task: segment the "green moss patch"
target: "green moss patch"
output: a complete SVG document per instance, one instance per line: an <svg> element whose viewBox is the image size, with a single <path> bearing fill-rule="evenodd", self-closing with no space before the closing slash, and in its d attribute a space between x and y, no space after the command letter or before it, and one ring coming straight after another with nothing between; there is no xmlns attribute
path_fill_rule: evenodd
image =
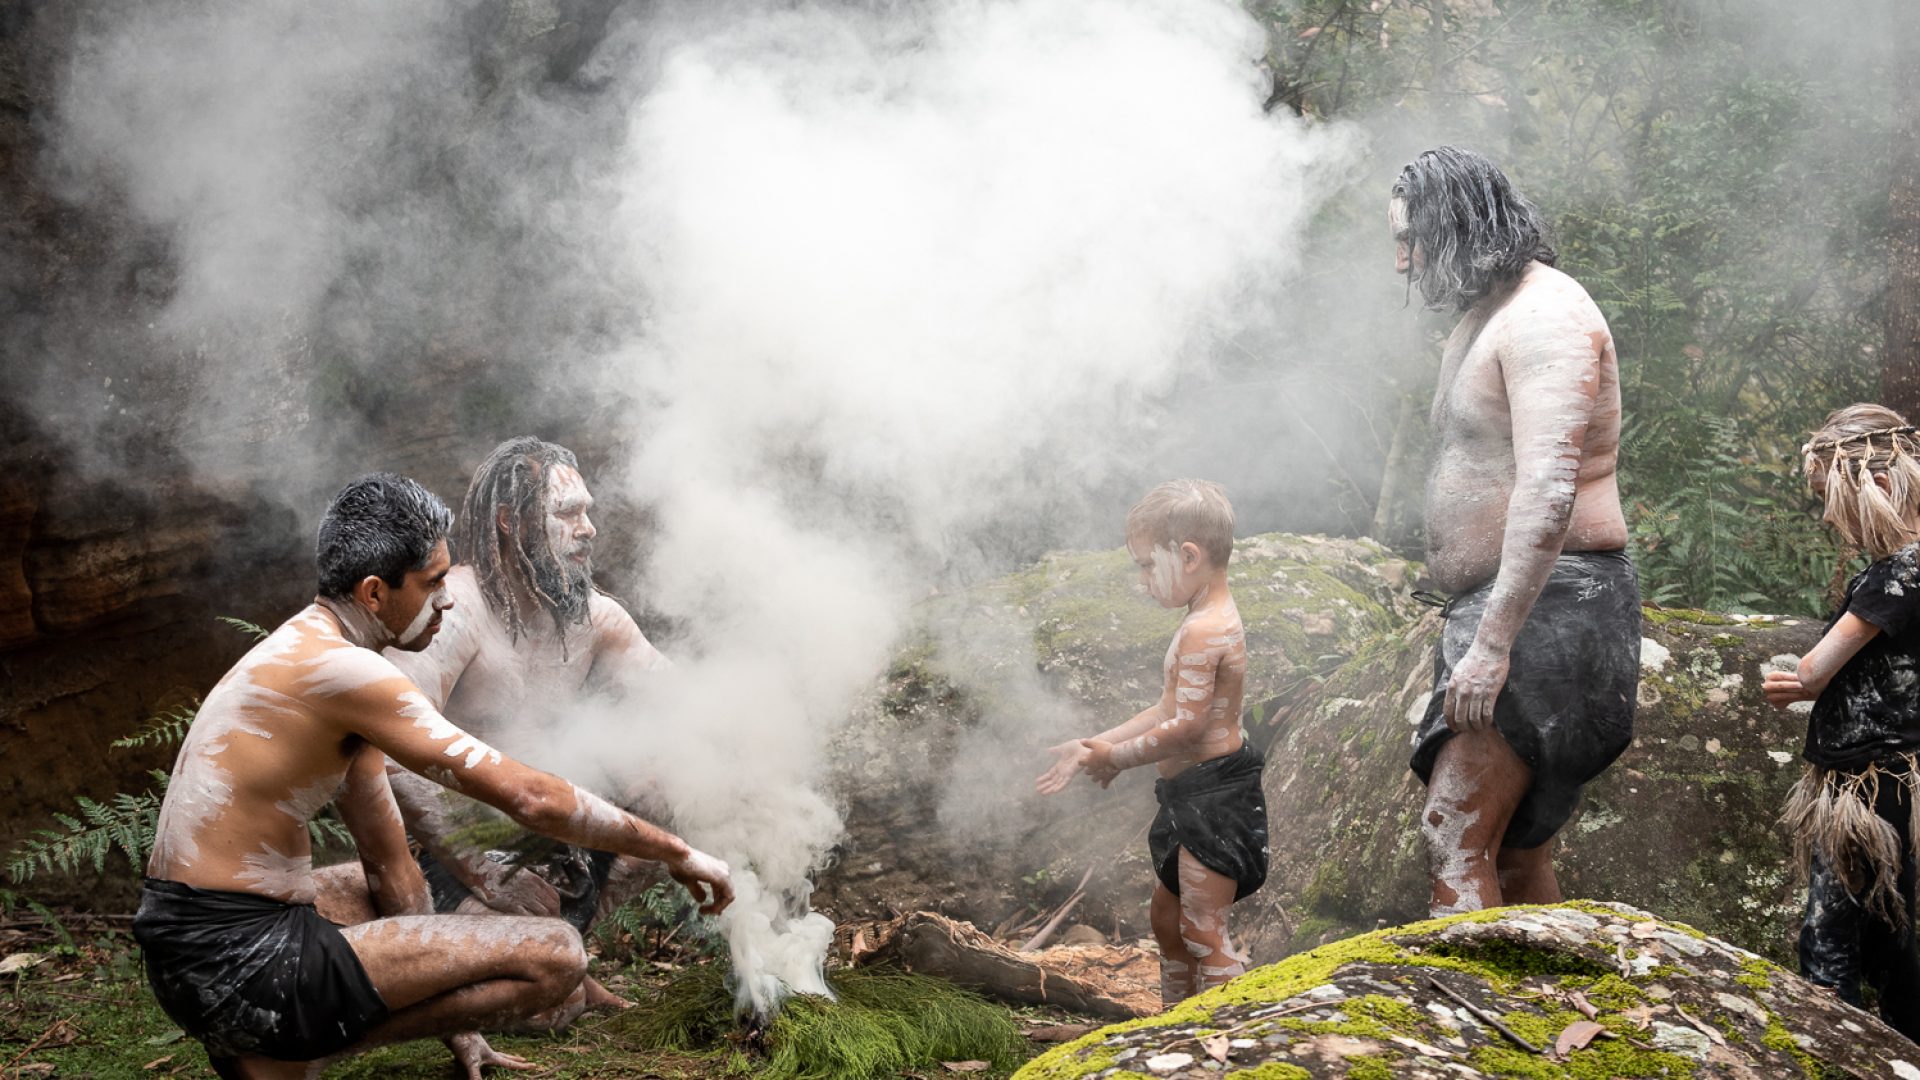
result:
<svg viewBox="0 0 1920 1080"><path fill-rule="evenodd" d="M1003 1076L1028 1055L1027 1047L1007 1011L941 980L880 969L854 969L832 973L828 981L838 1000L806 996L791 997L764 1035L765 1058L751 1062L752 1075L777 1080L862 1080L892 1077L906 1070L938 1066L943 1061L982 1060ZM733 998L718 967L691 968L659 990L652 1000L609 1021L608 1025L642 1049L723 1052L738 1045L739 1028L734 1019Z"/></svg>

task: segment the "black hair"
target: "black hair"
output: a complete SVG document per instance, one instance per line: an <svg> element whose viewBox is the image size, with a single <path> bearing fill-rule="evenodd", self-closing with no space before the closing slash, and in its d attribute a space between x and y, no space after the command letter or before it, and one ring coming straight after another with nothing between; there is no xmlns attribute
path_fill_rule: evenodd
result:
<svg viewBox="0 0 1920 1080"><path fill-rule="evenodd" d="M316 547L319 595L332 599L347 599L357 583L374 574L394 588L403 584L406 573L425 567L439 541L446 539L452 524L452 514L440 499L411 478L378 471L352 480L333 497L319 526Z"/></svg>
<svg viewBox="0 0 1920 1080"><path fill-rule="evenodd" d="M1422 153L1402 169L1391 194L1406 201L1409 237L1403 237L1423 256L1419 268L1410 273L1410 285L1417 281L1427 308L1465 310L1500 287L1517 279L1533 261L1553 266L1557 255L1545 239L1545 227L1537 208L1514 188L1499 167L1475 151L1444 145Z"/></svg>
<svg viewBox="0 0 1920 1080"><path fill-rule="evenodd" d="M488 603L501 614L515 640L527 629L531 600L551 612L566 652L565 629L587 618L592 591L591 569L571 570L547 546L542 521L550 478L555 468L564 466L579 470L576 456L567 448L530 436L519 436L501 443L476 470L466 495L453 541L457 560L471 566ZM508 510L504 531L495 522L498 509Z"/></svg>

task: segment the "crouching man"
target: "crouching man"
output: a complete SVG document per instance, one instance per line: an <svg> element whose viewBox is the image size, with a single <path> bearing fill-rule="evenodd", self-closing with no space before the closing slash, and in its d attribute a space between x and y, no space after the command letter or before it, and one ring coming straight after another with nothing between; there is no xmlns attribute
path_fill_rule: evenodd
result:
<svg viewBox="0 0 1920 1080"><path fill-rule="evenodd" d="M531 1066L487 1047L477 1029L564 1024L582 1005L586 958L577 930L558 919L437 915L408 846L385 770L387 759L497 808L530 830L595 849L661 862L710 914L733 899L726 865L565 780L522 765L449 723L379 650L427 648L451 602L446 594L448 509L415 481L375 473L350 484L334 498L318 531L318 599L253 648L209 693L173 768L134 929L154 992L168 1015L203 1043L222 1077L305 1076L317 1062L400 1040L441 1036L473 1079L484 1065ZM356 843L375 920L343 928L317 915L307 822L331 800Z"/></svg>

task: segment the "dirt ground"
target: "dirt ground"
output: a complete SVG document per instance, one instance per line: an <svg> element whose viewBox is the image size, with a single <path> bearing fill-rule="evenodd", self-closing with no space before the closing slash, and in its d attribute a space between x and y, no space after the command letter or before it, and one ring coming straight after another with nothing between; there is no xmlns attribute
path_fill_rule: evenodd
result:
<svg viewBox="0 0 1920 1080"><path fill-rule="evenodd" d="M108 1080L211 1075L204 1052L162 1013L146 986L126 917L57 912L52 923L42 913L16 908L0 918L0 1080L31 1077ZM705 1055L640 1051L621 1045L605 1014L584 1017L564 1034L539 1037L501 1036L490 1039L497 1048L537 1062L537 1072L491 1074L552 1080L626 1078L713 1080L753 1075L752 1059L726 1048ZM683 964L718 962L684 953L625 949L590 940L596 976L622 997L642 1001ZM375 1051L328 1069L327 1078L442 1080L456 1075L449 1054L436 1042L419 1042ZM1007 1010L1029 1035L1033 1054L1100 1021L1051 1008L1024 1007ZM900 1075L925 1079L957 1075L935 1065Z"/></svg>

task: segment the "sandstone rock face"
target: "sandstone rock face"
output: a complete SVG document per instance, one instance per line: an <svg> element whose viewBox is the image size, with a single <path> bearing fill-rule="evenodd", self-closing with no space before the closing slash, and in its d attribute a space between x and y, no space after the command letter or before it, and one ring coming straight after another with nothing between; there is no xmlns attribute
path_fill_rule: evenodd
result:
<svg viewBox="0 0 1920 1080"><path fill-rule="evenodd" d="M1920 1048L1880 1022L1750 952L1680 924L1663 922L1625 905L1584 904L1541 908L1507 908L1375 932L1294 956L1188 1001L1159 1016L1102 1029L1036 1059L1016 1074L1016 1080L1122 1076L1243 1077L1272 1080L1494 1077L1562 1078L1695 1077L1739 1080L1920 1075Z"/></svg>

